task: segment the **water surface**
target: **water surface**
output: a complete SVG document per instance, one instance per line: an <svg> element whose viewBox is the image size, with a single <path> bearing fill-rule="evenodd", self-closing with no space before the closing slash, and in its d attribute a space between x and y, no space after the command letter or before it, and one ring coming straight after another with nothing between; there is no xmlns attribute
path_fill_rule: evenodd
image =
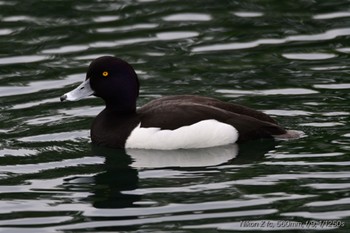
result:
<svg viewBox="0 0 350 233"><path fill-rule="evenodd" d="M227 1L143 1L10 1L0 1L0 228L2 232L238 232L278 231L311 232L323 230L331 232L348 232L350 228L350 124L349 93L350 13L348 0L330 1L312 0L284 1L271 0ZM207 149L169 152L133 150L116 150L95 147L90 144L89 127L95 115L103 109L103 101L93 97L77 102L59 103L59 96L68 91L84 80L86 68L92 59L104 55L115 55L128 61L136 68L141 84L140 105L160 96L179 94L199 94L246 105L268 113L288 128L305 131L306 136L298 140L276 142L267 140Z"/></svg>

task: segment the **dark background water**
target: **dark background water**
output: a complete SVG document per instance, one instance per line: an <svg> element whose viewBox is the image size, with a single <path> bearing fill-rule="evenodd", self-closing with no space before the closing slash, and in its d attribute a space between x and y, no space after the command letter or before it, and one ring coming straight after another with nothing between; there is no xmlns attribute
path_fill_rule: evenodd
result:
<svg viewBox="0 0 350 233"><path fill-rule="evenodd" d="M0 5L0 232L163 232L290 231L312 232L322 230L334 232L348 232L350 228L350 153L349 106L350 0L329 1L311 0L281 1L277 0L197 1L154 1L150 0L128 1L30 1L1 0ZM59 103L59 96L71 89L82 81L89 62L100 55L114 55L129 61L136 69L141 82L140 105L159 96L179 94L199 94L239 103L261 110L273 116L286 127L304 131L307 136L298 140L281 142L263 141L250 142L244 145L197 150L167 152L134 150L123 151L91 147L88 129L93 118L103 107L102 100L90 98L77 102Z"/></svg>

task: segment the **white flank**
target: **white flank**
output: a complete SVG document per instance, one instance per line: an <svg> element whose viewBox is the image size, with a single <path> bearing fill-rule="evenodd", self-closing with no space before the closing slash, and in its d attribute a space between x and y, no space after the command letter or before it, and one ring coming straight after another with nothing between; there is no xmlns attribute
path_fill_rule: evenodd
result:
<svg viewBox="0 0 350 233"><path fill-rule="evenodd" d="M238 138L238 132L233 126L211 119L209 120L204 120L188 126L184 126L174 130L162 130L159 128L152 127L148 128L141 128L139 124L131 133L126 142L125 147L128 148L147 149L168 150L180 149L201 148L213 147L235 143Z"/></svg>

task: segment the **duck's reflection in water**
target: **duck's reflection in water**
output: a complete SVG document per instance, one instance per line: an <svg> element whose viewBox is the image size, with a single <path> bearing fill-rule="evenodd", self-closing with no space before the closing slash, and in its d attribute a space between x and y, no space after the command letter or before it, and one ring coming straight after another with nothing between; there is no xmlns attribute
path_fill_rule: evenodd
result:
<svg viewBox="0 0 350 233"><path fill-rule="evenodd" d="M153 150L131 149L126 149L126 153L131 157L133 161L131 166L137 168L153 168L176 167L203 167L219 165L227 162L233 159L237 156L238 152L238 145L236 144L222 146L209 148L193 149L164 150Z"/></svg>
<svg viewBox="0 0 350 233"><path fill-rule="evenodd" d="M124 150L111 150L107 148L99 148L97 154L105 156L105 171L94 176L95 185L92 187L94 195L92 196L93 202L94 207L99 208L120 208L138 206L134 204L141 199L141 195L127 194L123 193L123 191L134 190L138 188L139 178L137 169L130 166L132 162L131 157L126 154Z"/></svg>
<svg viewBox="0 0 350 233"><path fill-rule="evenodd" d="M251 163L262 159L267 152L275 147L276 143L271 140L264 140L262 141L247 143L239 145L235 144L211 148L178 150L173 150L169 151L165 150L115 149L108 148L92 145L92 151L94 155L105 157L104 171L92 177L89 187L89 192L94 193L87 199L97 208L114 208L137 207L142 199L142 195L125 192L137 189L139 185L139 169L158 169L162 168L173 169L201 169L200 167L216 166L226 164L242 164ZM76 177L74 184L79 183L79 177ZM84 182L86 185L86 177Z"/></svg>

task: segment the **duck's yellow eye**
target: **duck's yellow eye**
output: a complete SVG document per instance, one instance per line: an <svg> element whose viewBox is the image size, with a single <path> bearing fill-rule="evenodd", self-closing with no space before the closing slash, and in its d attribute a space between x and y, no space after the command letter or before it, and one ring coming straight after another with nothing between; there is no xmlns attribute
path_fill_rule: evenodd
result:
<svg viewBox="0 0 350 233"><path fill-rule="evenodd" d="M106 71L105 71L101 74L105 77L107 77L109 73Z"/></svg>

